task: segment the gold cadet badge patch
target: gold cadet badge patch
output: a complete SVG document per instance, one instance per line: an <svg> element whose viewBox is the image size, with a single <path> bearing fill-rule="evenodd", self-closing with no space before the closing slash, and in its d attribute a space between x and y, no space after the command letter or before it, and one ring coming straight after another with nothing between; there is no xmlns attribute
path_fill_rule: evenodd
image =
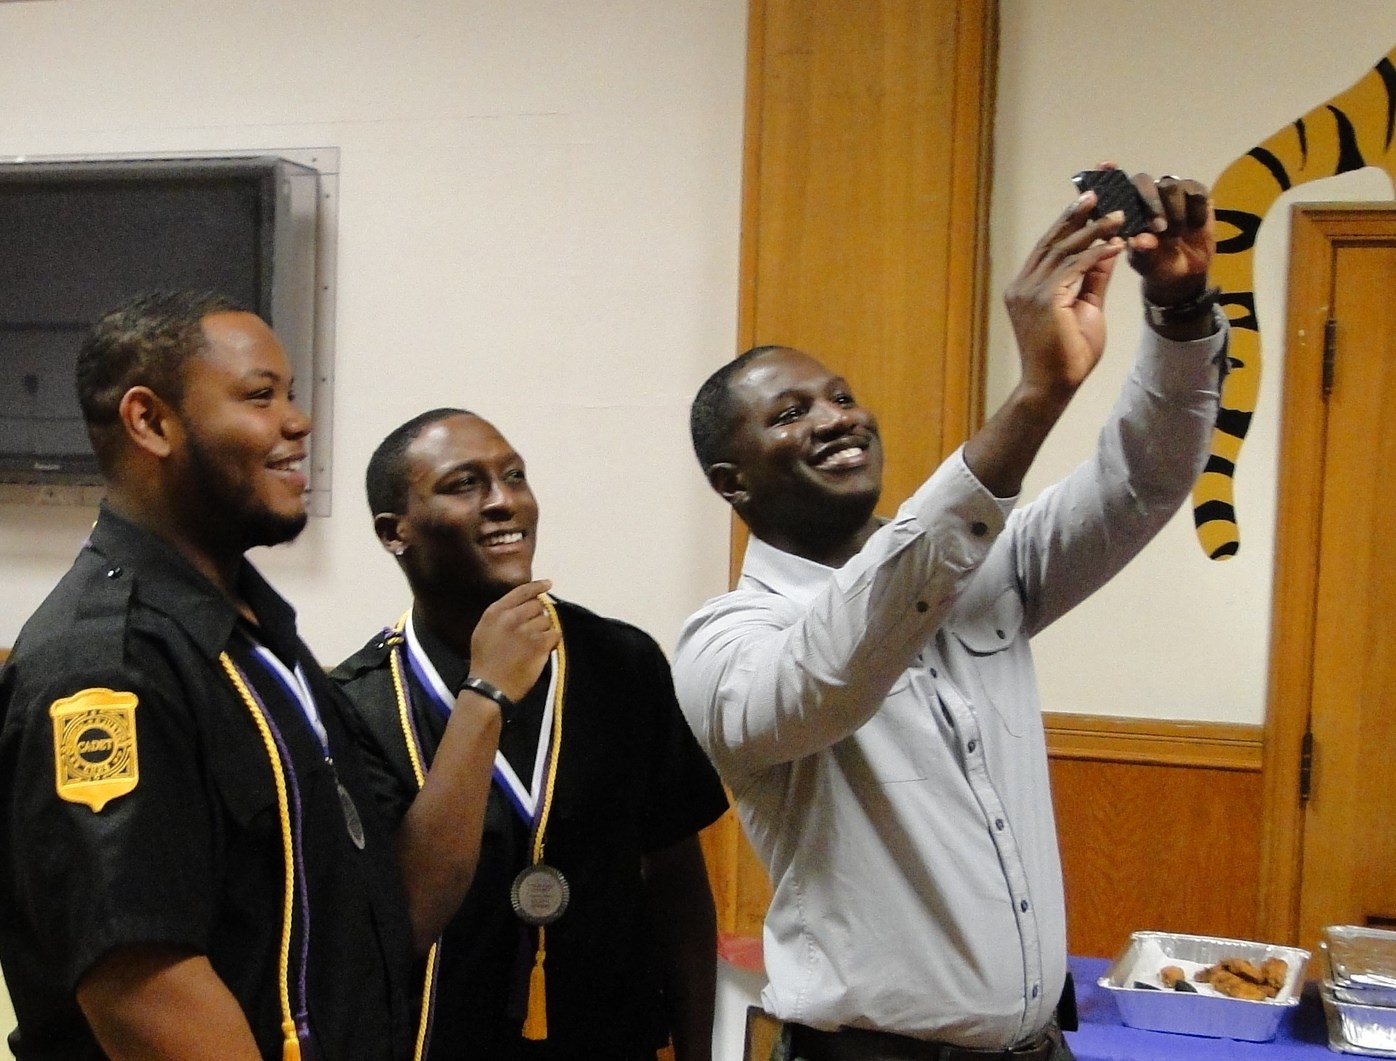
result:
<svg viewBox="0 0 1396 1061"><path fill-rule="evenodd" d="M95 812L100 812L108 802L134 790L139 780L135 719L134 715L138 700L135 694L102 688L88 688L52 703L49 709L54 731L55 779L57 795L64 800L87 805Z"/></svg>

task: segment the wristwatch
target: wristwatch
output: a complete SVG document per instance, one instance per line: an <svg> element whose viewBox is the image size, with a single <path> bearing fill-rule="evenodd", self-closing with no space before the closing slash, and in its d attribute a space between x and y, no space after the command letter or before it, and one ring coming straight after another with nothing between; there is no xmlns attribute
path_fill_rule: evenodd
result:
<svg viewBox="0 0 1396 1061"><path fill-rule="evenodd" d="M1168 305L1159 305L1144 297L1145 318L1148 324L1156 328L1193 322L1211 312L1217 306L1221 292L1219 286L1213 285L1205 288L1195 296L1182 302Z"/></svg>
<svg viewBox="0 0 1396 1061"><path fill-rule="evenodd" d="M493 701L498 705L503 723L507 724L517 715L518 705L501 690L488 681L478 677L468 676L461 684L459 691L470 690Z"/></svg>

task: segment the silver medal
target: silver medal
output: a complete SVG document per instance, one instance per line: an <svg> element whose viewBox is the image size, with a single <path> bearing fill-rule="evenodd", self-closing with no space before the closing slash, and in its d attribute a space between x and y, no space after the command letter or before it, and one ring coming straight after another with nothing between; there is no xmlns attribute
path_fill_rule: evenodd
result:
<svg viewBox="0 0 1396 1061"><path fill-rule="evenodd" d="M557 920L566 911L570 898L570 889L567 881L560 871L543 863L535 863L519 873L511 886L510 899L514 911L521 920L531 925L545 925Z"/></svg>

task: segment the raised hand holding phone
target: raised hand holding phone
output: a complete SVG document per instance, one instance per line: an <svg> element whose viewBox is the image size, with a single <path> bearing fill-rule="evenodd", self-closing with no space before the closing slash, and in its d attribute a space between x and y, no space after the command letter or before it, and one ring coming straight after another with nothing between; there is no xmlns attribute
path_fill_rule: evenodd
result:
<svg viewBox="0 0 1396 1061"><path fill-rule="evenodd" d="M1097 202L1092 212L1092 218L1099 218L1118 210L1124 212L1124 222L1118 234L1126 239L1150 229L1154 215L1129 176L1121 169L1103 168L1080 171L1071 178L1073 182L1082 193L1088 190L1096 192Z"/></svg>

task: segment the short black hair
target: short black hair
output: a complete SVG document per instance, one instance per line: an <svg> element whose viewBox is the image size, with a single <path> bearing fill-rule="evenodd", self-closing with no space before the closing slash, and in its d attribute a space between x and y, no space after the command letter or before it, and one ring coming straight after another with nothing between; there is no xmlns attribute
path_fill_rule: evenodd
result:
<svg viewBox="0 0 1396 1061"><path fill-rule="evenodd" d="M189 358L205 351L208 345L201 323L207 315L248 310L231 298L215 291L157 291L140 294L99 318L82 341L77 357L75 379L79 402L98 460L105 465L123 396L134 386L146 386L178 409L184 394L184 367Z"/></svg>
<svg viewBox="0 0 1396 1061"><path fill-rule="evenodd" d="M697 392L690 409L690 431L693 447L699 463L705 472L725 456L725 443L732 431L733 406L730 383L733 377L750 362L763 355L789 347L779 344L757 345L745 351L710 375Z"/></svg>
<svg viewBox="0 0 1396 1061"><path fill-rule="evenodd" d="M468 409L444 407L421 413L394 429L379 444L370 458L365 475L367 498L371 514L388 513L401 514L406 507L407 495L407 473L406 450L427 426L454 416L475 416Z"/></svg>

